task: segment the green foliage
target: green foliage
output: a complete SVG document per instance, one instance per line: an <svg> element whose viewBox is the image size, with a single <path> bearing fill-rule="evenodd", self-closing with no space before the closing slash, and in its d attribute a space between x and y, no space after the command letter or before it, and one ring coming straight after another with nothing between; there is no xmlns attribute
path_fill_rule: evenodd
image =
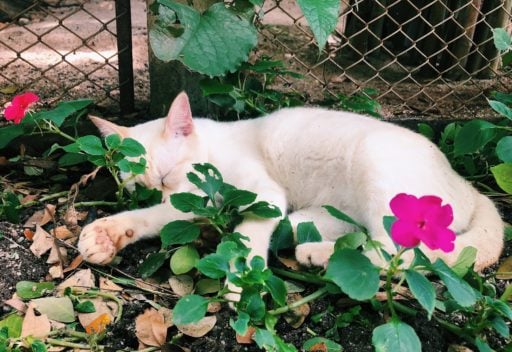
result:
<svg viewBox="0 0 512 352"><path fill-rule="evenodd" d="M21 204L19 199L17 195L11 191L5 190L0 193L0 220L4 219L10 222L15 223L19 223L20 219L20 210Z"/></svg>
<svg viewBox="0 0 512 352"><path fill-rule="evenodd" d="M338 108L342 110L369 115L375 117L381 117L381 105L375 100L372 97L378 94L378 90L370 88L364 88L361 93L355 94L348 96L340 94L337 95L338 101L334 105Z"/></svg>
<svg viewBox="0 0 512 352"><path fill-rule="evenodd" d="M309 24L318 44L320 53L322 51L329 35L335 28L338 21L338 16L340 8L340 2L336 0L296 0Z"/></svg>
<svg viewBox="0 0 512 352"><path fill-rule="evenodd" d="M53 290L55 286L53 282L37 282L25 281L21 281L16 284L16 293L20 298L25 299L29 299L38 298Z"/></svg>
<svg viewBox="0 0 512 352"><path fill-rule="evenodd" d="M404 322L393 320L390 322L378 327L373 331L372 342L375 347L376 352L417 352L421 351L421 343L413 328Z"/></svg>

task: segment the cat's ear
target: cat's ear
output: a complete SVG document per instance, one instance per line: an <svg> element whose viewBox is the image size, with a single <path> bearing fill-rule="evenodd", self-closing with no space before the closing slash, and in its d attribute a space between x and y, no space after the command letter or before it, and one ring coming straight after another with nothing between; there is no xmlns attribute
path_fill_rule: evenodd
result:
<svg viewBox="0 0 512 352"><path fill-rule="evenodd" d="M120 126L107 120L94 116L90 115L89 116L90 119L98 129L103 136L107 136L113 134L117 134L124 138L128 136L128 128L126 127Z"/></svg>
<svg viewBox="0 0 512 352"><path fill-rule="evenodd" d="M185 92L181 92L174 100L170 108L167 116L165 120L164 133L165 137L177 135L186 136L190 135L193 131L194 127L190 105L188 97Z"/></svg>

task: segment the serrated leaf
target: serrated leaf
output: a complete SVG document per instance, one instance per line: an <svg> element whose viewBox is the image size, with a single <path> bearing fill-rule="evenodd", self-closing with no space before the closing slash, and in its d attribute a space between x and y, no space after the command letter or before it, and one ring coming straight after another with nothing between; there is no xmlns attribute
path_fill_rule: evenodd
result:
<svg viewBox="0 0 512 352"><path fill-rule="evenodd" d="M280 209L276 206L272 205L267 202L263 201L259 201L251 205L243 210L242 213L250 212L251 213L259 217L266 218L271 218L280 217L282 214Z"/></svg>
<svg viewBox="0 0 512 352"><path fill-rule="evenodd" d="M315 37L320 51L324 48L327 38L333 31L338 21L338 17L340 8L340 0L296 0L301 9Z"/></svg>
<svg viewBox="0 0 512 352"><path fill-rule="evenodd" d="M160 235L163 247L167 247L171 245L178 244L186 244L192 242L199 237L200 233L200 228L195 224L191 222L183 220L176 220L165 225L161 230Z"/></svg>
<svg viewBox="0 0 512 352"><path fill-rule="evenodd" d="M188 272L194 268L198 262L200 257L197 251L194 247L188 246L181 247L172 254L170 262L170 266L173 273L177 275L184 274Z"/></svg>
<svg viewBox="0 0 512 352"><path fill-rule="evenodd" d="M156 23L150 30L149 36L152 49L156 56L163 61L168 61L178 59L191 69L210 76L218 76L230 72L234 72L242 62L247 61L249 52L257 43L257 34L254 25L243 17L236 14L230 10L222 3L216 3L202 13L188 6L169 0L159 0L160 4L164 5L175 11L184 31L179 37L174 37L167 27L161 26Z"/></svg>
<svg viewBox="0 0 512 352"><path fill-rule="evenodd" d="M123 138L121 144L118 149L119 152L128 157L137 157L142 155L146 153L144 146L136 140L131 138Z"/></svg>
<svg viewBox="0 0 512 352"><path fill-rule="evenodd" d="M170 200L172 205L177 209L181 211L186 213L190 212L194 212L196 210L201 210L205 208L205 201L203 197L187 192L181 193L176 193L170 196Z"/></svg>
<svg viewBox="0 0 512 352"><path fill-rule="evenodd" d="M246 334L249 326L250 316L246 313L242 311L238 313L238 317L236 321L232 319L230 319L230 325L237 334L242 336Z"/></svg>
<svg viewBox="0 0 512 352"><path fill-rule="evenodd" d="M454 141L454 155L457 156L474 153L480 150L495 137L496 134L495 125L487 121L481 120L473 120L464 124L460 130L456 135Z"/></svg>
<svg viewBox="0 0 512 352"><path fill-rule="evenodd" d="M205 315L207 311L208 304L208 300L198 295L193 294L182 297L176 304L173 310L173 321L175 325L182 325L196 322L202 319Z"/></svg>
<svg viewBox="0 0 512 352"><path fill-rule="evenodd" d="M349 233L344 235L336 240L335 245L335 250L346 248L355 249L365 245L367 241L367 235L361 232L357 232L353 233Z"/></svg>
<svg viewBox="0 0 512 352"><path fill-rule="evenodd" d="M497 49L501 51L505 51L509 49L510 49L511 43L511 37L509 33L503 28L496 28L492 29L493 34L493 38L494 44Z"/></svg>
<svg viewBox="0 0 512 352"><path fill-rule="evenodd" d="M249 191L236 189L231 189L224 193L223 198L223 206L234 206L236 207L250 204L255 201L257 195L254 193Z"/></svg>
<svg viewBox="0 0 512 352"><path fill-rule="evenodd" d="M47 293L52 291L55 287L54 283L50 282L37 282L25 281L21 281L16 284L16 292L19 297L23 299L31 299L40 297Z"/></svg>
<svg viewBox="0 0 512 352"><path fill-rule="evenodd" d="M103 156L106 152L99 137L92 135L85 135L87 136L79 137L76 141L77 145L79 146L80 150L87 154L95 156Z"/></svg>
<svg viewBox="0 0 512 352"><path fill-rule="evenodd" d="M229 257L228 257L216 253L210 254L200 259L196 266L199 271L208 277L214 279L218 279L224 277L229 270Z"/></svg>
<svg viewBox="0 0 512 352"><path fill-rule="evenodd" d="M324 276L335 283L345 293L350 297L357 300L366 300L371 298L377 293L379 286L379 269L365 256L356 250L350 249L342 249L334 252L334 254L330 257L326 272Z"/></svg>
<svg viewBox="0 0 512 352"><path fill-rule="evenodd" d="M391 322L380 326L374 329L372 336L372 343L374 346L376 352L421 352L421 343L413 328L407 324L400 321L391 321Z"/></svg>
<svg viewBox="0 0 512 352"><path fill-rule="evenodd" d="M495 166L490 169L499 187L503 190L509 194L512 194L512 163L503 163Z"/></svg>
<svg viewBox="0 0 512 352"><path fill-rule="evenodd" d="M301 244L309 242L321 242L322 238L318 230L314 224L313 222L302 222L297 225L297 240L298 244Z"/></svg>
<svg viewBox="0 0 512 352"><path fill-rule="evenodd" d="M150 276L156 272L164 263L169 256L167 252L159 252L157 253L151 253L139 267L138 270L142 277L146 278Z"/></svg>
<svg viewBox="0 0 512 352"><path fill-rule="evenodd" d="M430 319L434 310L435 306L435 290L431 282L423 275L413 270L405 270L405 277L409 287L414 296L425 310L426 310L428 314L428 318Z"/></svg>
<svg viewBox="0 0 512 352"><path fill-rule="evenodd" d="M500 160L506 163L512 163L512 136L508 136L501 138L499 142L497 143L496 150L497 155Z"/></svg>
<svg viewBox="0 0 512 352"><path fill-rule="evenodd" d="M65 296L66 297L48 297L33 299L32 302L41 314L46 314L49 319L65 323L69 323L75 321L74 310L73 305L69 297Z"/></svg>
<svg viewBox="0 0 512 352"><path fill-rule="evenodd" d="M474 290L468 283L464 281L451 269L441 260L439 259L432 264L432 269L439 277L443 281L451 295L458 304L463 307L468 307L473 305L476 301L477 297Z"/></svg>

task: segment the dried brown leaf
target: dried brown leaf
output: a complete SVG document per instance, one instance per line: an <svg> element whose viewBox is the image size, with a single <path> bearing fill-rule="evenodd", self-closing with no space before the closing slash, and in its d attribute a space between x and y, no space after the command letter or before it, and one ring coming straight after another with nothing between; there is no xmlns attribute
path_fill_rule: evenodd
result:
<svg viewBox="0 0 512 352"><path fill-rule="evenodd" d="M100 290L111 291L121 291L124 289L107 278L101 277L99 279L99 286Z"/></svg>
<svg viewBox="0 0 512 352"><path fill-rule="evenodd" d="M57 286L58 292L62 293L66 287L71 287L77 289L83 289L84 291L90 288L95 287L95 280L93 275L90 269L83 269L78 271L74 274L69 277L63 282Z"/></svg>
<svg viewBox="0 0 512 352"><path fill-rule="evenodd" d="M55 210L56 206L51 204L47 204L44 209L35 212L25 223L23 227L29 227L31 228L37 226L35 225L43 226L52 220L55 214Z"/></svg>
<svg viewBox="0 0 512 352"><path fill-rule="evenodd" d="M186 295L192 293L194 287L194 283L193 278L187 275L178 275L176 276L172 276L168 281L171 288L174 293L181 297Z"/></svg>
<svg viewBox="0 0 512 352"><path fill-rule="evenodd" d="M181 325L177 325L178 330L185 334L185 335L197 338L206 335L215 325L217 321L216 316L208 316L203 318L197 322L189 324Z"/></svg>
<svg viewBox="0 0 512 352"><path fill-rule="evenodd" d="M53 265L49 268L49 273L52 279L63 278L63 269L61 264L60 262Z"/></svg>
<svg viewBox="0 0 512 352"><path fill-rule="evenodd" d="M306 318L310 313L310 306L307 304L303 304L298 307L294 308L285 314L284 315L285 320L294 328L298 328L302 325ZM296 293L287 295L287 304L291 304L303 298L300 294Z"/></svg>
<svg viewBox="0 0 512 352"><path fill-rule="evenodd" d="M153 308L150 308L145 310L143 314L139 315L136 319L135 323L136 327L136 336L140 342L147 346L153 346L157 347L162 345L165 343L167 335L167 326L164 320L164 316L159 312Z"/></svg>
<svg viewBox="0 0 512 352"><path fill-rule="evenodd" d="M82 255L77 255L79 256L75 257L69 265L68 267L64 268L63 272L65 273L76 269L83 261L83 259Z"/></svg>
<svg viewBox="0 0 512 352"><path fill-rule="evenodd" d="M53 240L53 244L48 258L46 262L48 264L62 263L60 262L62 261L66 262L67 260L67 249L64 247L59 247Z"/></svg>
<svg viewBox="0 0 512 352"><path fill-rule="evenodd" d="M44 338L50 333L51 329L51 324L46 315L42 314L37 317L34 310L35 307L33 303L30 303L27 309L22 325L21 337L25 337L32 336L36 338Z"/></svg>
<svg viewBox="0 0 512 352"><path fill-rule="evenodd" d="M295 259L290 258L278 257L278 260L284 265L288 268L295 271L300 271L301 269L299 262Z"/></svg>
<svg viewBox="0 0 512 352"><path fill-rule="evenodd" d="M33 238L33 242L30 248L33 254L39 257L45 253L52 248L54 241L53 237L47 232L38 225L36 225L36 231Z"/></svg>
<svg viewBox="0 0 512 352"><path fill-rule="evenodd" d="M60 239L61 240L65 240L67 239L75 236L66 226L62 225L55 228L52 232L56 238Z"/></svg>
<svg viewBox="0 0 512 352"><path fill-rule="evenodd" d="M499 266L496 273L496 278L502 280L507 280L512 279L512 256L507 258L499 265Z"/></svg>
<svg viewBox="0 0 512 352"><path fill-rule="evenodd" d="M25 228L23 232L25 237L30 241L32 241L35 234L31 229L27 228Z"/></svg>
<svg viewBox="0 0 512 352"><path fill-rule="evenodd" d="M100 317L105 314L108 318L109 322L114 320L117 313L117 304L109 304L109 302L105 302L102 298L95 298L90 300L94 306L96 311L91 313L79 313L78 316L81 325L85 328L90 325L96 320L98 324L107 320L106 316Z"/></svg>
<svg viewBox="0 0 512 352"><path fill-rule="evenodd" d="M254 343L253 336L256 331L256 330L253 326L249 326L247 331L245 335L241 335L237 334L236 337L237 342L240 344L250 344Z"/></svg>
<svg viewBox="0 0 512 352"><path fill-rule="evenodd" d="M27 305L15 294L14 293L13 297L3 302L4 304L9 306L22 313L25 313L27 309Z"/></svg>

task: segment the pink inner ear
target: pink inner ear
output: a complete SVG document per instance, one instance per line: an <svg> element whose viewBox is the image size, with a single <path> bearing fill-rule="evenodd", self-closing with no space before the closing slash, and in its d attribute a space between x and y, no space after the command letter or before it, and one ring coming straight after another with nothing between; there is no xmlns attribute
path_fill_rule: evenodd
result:
<svg viewBox="0 0 512 352"><path fill-rule="evenodd" d="M190 135L193 131L193 122L191 110L187 94L182 91L175 99L172 104L166 119L165 129L164 134L176 134L186 136Z"/></svg>

